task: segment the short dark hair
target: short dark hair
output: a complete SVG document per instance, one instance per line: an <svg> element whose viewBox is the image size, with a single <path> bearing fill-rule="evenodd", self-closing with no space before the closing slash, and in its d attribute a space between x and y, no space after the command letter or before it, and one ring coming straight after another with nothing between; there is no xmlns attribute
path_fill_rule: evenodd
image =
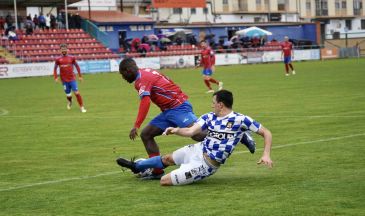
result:
<svg viewBox="0 0 365 216"><path fill-rule="evenodd" d="M206 43L206 40L201 40L200 43L204 43L202 42Z"/></svg>
<svg viewBox="0 0 365 216"><path fill-rule="evenodd" d="M222 102L226 107L231 109L233 104L233 96L232 92L231 92L227 90L220 90L216 92L212 95L215 96L216 96L216 101L218 102Z"/></svg>
<svg viewBox="0 0 365 216"><path fill-rule="evenodd" d="M130 72L128 71L136 72L138 71L138 67L135 61L131 58L126 58L122 60L119 66L119 72L122 73L123 71L127 71Z"/></svg>

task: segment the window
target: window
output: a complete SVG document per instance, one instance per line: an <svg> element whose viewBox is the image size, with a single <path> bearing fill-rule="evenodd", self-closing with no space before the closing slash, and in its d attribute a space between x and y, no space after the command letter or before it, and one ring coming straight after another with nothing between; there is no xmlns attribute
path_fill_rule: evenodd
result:
<svg viewBox="0 0 365 216"><path fill-rule="evenodd" d="M137 31L137 26L135 25L131 25L130 28L131 31Z"/></svg>
<svg viewBox="0 0 365 216"><path fill-rule="evenodd" d="M343 9L347 8L347 6L346 1L342 1L342 7Z"/></svg>
<svg viewBox="0 0 365 216"><path fill-rule="evenodd" d="M182 14L182 8L173 8L173 14Z"/></svg>
<svg viewBox="0 0 365 216"><path fill-rule="evenodd" d="M340 9L341 7L340 8L341 4L340 6L340 0L336 0L335 5L336 10Z"/></svg>
<svg viewBox="0 0 365 216"><path fill-rule="evenodd" d="M309 0L310 1L307 0L306 3L306 10L311 10L311 1Z"/></svg>
<svg viewBox="0 0 365 216"><path fill-rule="evenodd" d="M208 14L208 8L203 8L203 12L204 14Z"/></svg>
<svg viewBox="0 0 365 216"><path fill-rule="evenodd" d="M328 4L327 0L315 0L316 12L316 16L328 16Z"/></svg>
<svg viewBox="0 0 365 216"><path fill-rule="evenodd" d="M223 0L223 5L228 5L228 0Z"/></svg>
<svg viewBox="0 0 365 216"><path fill-rule="evenodd" d="M365 19L362 19L361 22L361 29L365 29Z"/></svg>
<svg viewBox="0 0 365 216"><path fill-rule="evenodd" d="M190 10L191 14L196 14L196 8L191 8Z"/></svg>
<svg viewBox="0 0 365 216"><path fill-rule="evenodd" d="M138 31L144 31L145 30L144 25L139 25L138 27Z"/></svg>
<svg viewBox="0 0 365 216"><path fill-rule="evenodd" d="M362 15L362 1L360 0L354 0L353 5L354 15Z"/></svg>
<svg viewBox="0 0 365 216"><path fill-rule="evenodd" d="M352 30L352 21L351 20L347 20L345 21L347 30Z"/></svg>
<svg viewBox="0 0 365 216"><path fill-rule="evenodd" d="M113 26L107 26L106 29L106 31L110 32L114 31L114 30Z"/></svg>
<svg viewBox="0 0 365 216"><path fill-rule="evenodd" d="M285 11L286 9L286 0L279 0L277 1L278 5L278 11Z"/></svg>
<svg viewBox="0 0 365 216"><path fill-rule="evenodd" d="M145 28L145 30L152 30L152 26L150 25L146 25Z"/></svg>

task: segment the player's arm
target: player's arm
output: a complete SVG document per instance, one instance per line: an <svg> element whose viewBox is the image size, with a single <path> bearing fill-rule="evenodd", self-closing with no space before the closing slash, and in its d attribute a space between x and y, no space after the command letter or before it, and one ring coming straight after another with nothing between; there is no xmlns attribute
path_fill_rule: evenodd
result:
<svg viewBox="0 0 365 216"><path fill-rule="evenodd" d="M137 135L138 137L138 130L145 119L148 113L150 106L151 100L149 95L147 95L142 97L140 102L138 114L133 128L132 129L129 135L130 139L134 140Z"/></svg>
<svg viewBox="0 0 365 216"><path fill-rule="evenodd" d="M273 163L270 157L272 142L272 135L270 131L263 126L261 124L261 127L259 129L256 133L260 135L264 138L264 149L263 154L259 161L256 163L260 164L264 164L270 167L270 169L273 165Z"/></svg>
<svg viewBox="0 0 365 216"><path fill-rule="evenodd" d="M82 76L80 68L75 58L73 58L73 64L76 68L78 75L79 80L82 80L83 79Z"/></svg>
<svg viewBox="0 0 365 216"><path fill-rule="evenodd" d="M58 69L58 61L56 60L54 65L54 69L53 73L55 82L58 82L57 67Z"/></svg>
<svg viewBox="0 0 365 216"><path fill-rule="evenodd" d="M174 134L185 137L191 137L197 134L202 131L202 127L199 124L195 123L194 124L194 125L188 128L176 128L170 127L165 130L164 134L168 135L170 134Z"/></svg>

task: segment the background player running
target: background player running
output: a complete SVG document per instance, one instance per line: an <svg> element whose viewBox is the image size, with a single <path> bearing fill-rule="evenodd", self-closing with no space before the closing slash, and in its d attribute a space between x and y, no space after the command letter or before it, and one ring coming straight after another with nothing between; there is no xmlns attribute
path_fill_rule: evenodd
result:
<svg viewBox="0 0 365 216"><path fill-rule="evenodd" d="M214 91L212 88L210 83L213 83L219 86L217 90L221 90L223 87L223 82L218 81L213 78L212 77L213 72L212 67L214 67L215 62L215 58L214 53L204 40L200 42L200 44L202 49L201 51L200 64L203 68L202 75L203 73L203 79L205 84L208 88L209 90L205 93L213 93Z"/></svg>
<svg viewBox="0 0 365 216"><path fill-rule="evenodd" d="M291 61L292 63L292 57L294 57L294 53L292 44L289 40L288 36L286 36L284 37L284 41L285 42L281 43L282 53L282 55L281 55L284 60L285 67L286 71L286 76L289 76L289 66L292 71L292 74L295 75L295 71L293 67ZM284 55L284 59L283 57Z"/></svg>
<svg viewBox="0 0 365 216"><path fill-rule="evenodd" d="M79 91L77 83L75 79L74 71L73 70L75 65L78 74L78 78L81 82L83 79L81 73L80 68L76 61L75 57L71 56L67 54L68 50L66 44L61 44L60 46L60 50L62 54L62 56L56 59L54 67L54 78L55 82L59 82L59 79L57 73L57 69L59 66L60 75L63 87L66 94L68 103L67 104L67 109L71 109L72 103L72 97L71 90L73 91L77 99L81 112L85 113L87 111L86 110L83 105L83 101Z"/></svg>

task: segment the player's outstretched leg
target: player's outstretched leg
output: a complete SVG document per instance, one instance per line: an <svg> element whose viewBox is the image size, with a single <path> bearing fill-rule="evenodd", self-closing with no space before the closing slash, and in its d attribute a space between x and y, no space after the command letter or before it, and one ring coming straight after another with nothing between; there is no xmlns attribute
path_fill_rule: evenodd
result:
<svg viewBox="0 0 365 216"><path fill-rule="evenodd" d="M156 156L160 156L160 153L159 148L154 138L155 137L160 135L164 132L161 129L155 126L149 124L142 130L141 134L141 138L145 147L147 153L150 159L151 158ZM164 173L163 169L155 168L150 176L142 176L140 177L148 179L148 177L151 179L160 179L161 177Z"/></svg>
<svg viewBox="0 0 365 216"><path fill-rule="evenodd" d="M116 161L119 166L130 169L134 174L136 174L140 172L141 171L136 168L136 162L135 164L134 159L130 160L125 159L120 157Z"/></svg>

